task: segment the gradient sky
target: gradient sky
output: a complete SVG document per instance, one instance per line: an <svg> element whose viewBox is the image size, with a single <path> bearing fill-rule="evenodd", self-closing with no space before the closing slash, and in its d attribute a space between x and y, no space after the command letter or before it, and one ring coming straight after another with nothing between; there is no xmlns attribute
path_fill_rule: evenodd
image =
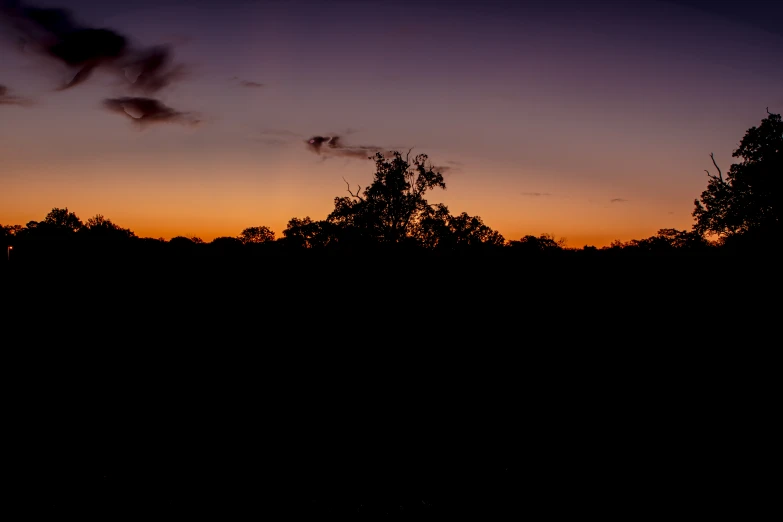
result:
<svg viewBox="0 0 783 522"><path fill-rule="evenodd" d="M130 116L105 109L104 100L130 95L129 82L104 66L81 84L58 91L74 74L55 60L21 44L7 26L0 40L0 83L7 91L0 99L0 224L20 224L41 219L54 207L68 207L84 220L99 213L145 237L199 236L207 241L219 236L235 236L248 226L267 225L280 235L291 217L326 218L335 196L346 195L344 179L364 187L373 176L373 162L347 156L314 154L304 143L311 135L340 135L346 146L372 146L426 153L435 165L445 167L447 190L431 194L429 202L445 202L453 213L477 215L509 239L547 232L566 239L572 247L651 236L660 228L691 228L693 201L706 187L711 151L725 171L744 132L771 112L783 112L783 4L754 1L543 2L347 1L142 0L128 3L66 0L25 5L67 8L81 26L113 29L141 49L168 43L185 74L151 96L185 115L183 120L139 126Z"/></svg>

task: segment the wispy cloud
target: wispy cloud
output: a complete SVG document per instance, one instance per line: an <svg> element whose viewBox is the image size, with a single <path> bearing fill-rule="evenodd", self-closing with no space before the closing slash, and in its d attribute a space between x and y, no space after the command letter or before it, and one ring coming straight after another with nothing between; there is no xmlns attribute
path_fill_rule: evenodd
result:
<svg viewBox="0 0 783 522"><path fill-rule="evenodd" d="M246 80L240 78L235 76L231 79L237 81L240 86L248 88L261 88L265 86L265 84L258 82Z"/></svg>
<svg viewBox="0 0 783 522"><path fill-rule="evenodd" d="M458 168L453 166L447 165L432 165L431 167L433 171L438 172L442 174L449 174L456 170L460 170ZM445 162L448 163L450 162Z"/></svg>
<svg viewBox="0 0 783 522"><path fill-rule="evenodd" d="M264 87L264 84L258 82L242 80L241 84L243 87L252 88L259 88Z"/></svg>
<svg viewBox="0 0 783 522"><path fill-rule="evenodd" d="M128 117L137 125L146 126L151 124L168 123L177 123L185 125L195 125L201 122L197 118L190 113L177 111L172 108L167 106L158 100L150 98L130 97L104 99L104 107L110 111Z"/></svg>
<svg viewBox="0 0 783 522"><path fill-rule="evenodd" d="M614 198L610 200L610 203L624 203L629 201L627 199L619 198Z"/></svg>
<svg viewBox="0 0 783 522"><path fill-rule="evenodd" d="M553 195L551 193L537 192L522 192L521 195L531 197L542 197L549 196Z"/></svg>
<svg viewBox="0 0 783 522"><path fill-rule="evenodd" d="M20 46L51 58L68 67L71 71L70 79L65 79L59 89L70 89L86 81L97 68L105 68L111 70L128 81L132 89L148 94L158 91L184 75L184 66L171 64L171 53L169 47L161 46L144 49L133 48L128 37L111 29L83 26L75 21L70 11L59 8L44 8L25 5L16 1L5 1L0 6L0 17L16 35Z"/></svg>
<svg viewBox="0 0 783 522"><path fill-rule="evenodd" d="M304 142L310 151L318 155L353 158L360 159L368 159L380 152L386 155L392 153L388 148L368 145L344 145L340 137L336 136L327 137L321 136L314 136Z"/></svg>
<svg viewBox="0 0 783 522"><path fill-rule="evenodd" d="M28 98L20 97L9 94L10 90L4 85L0 84L0 105L28 106L33 105L33 101Z"/></svg>

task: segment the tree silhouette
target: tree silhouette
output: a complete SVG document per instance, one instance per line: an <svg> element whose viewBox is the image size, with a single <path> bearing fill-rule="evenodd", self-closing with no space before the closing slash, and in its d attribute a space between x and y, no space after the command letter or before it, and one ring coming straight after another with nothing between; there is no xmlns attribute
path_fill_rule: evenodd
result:
<svg viewBox="0 0 783 522"><path fill-rule="evenodd" d="M121 227L115 224L109 219L104 218L100 213L89 219L80 230L80 233L90 238L99 239L113 239L118 240L136 238L136 234L130 230Z"/></svg>
<svg viewBox="0 0 783 522"><path fill-rule="evenodd" d="M732 165L725 178L711 154L718 175L706 171L709 177L708 186L699 199L694 201L695 209L692 215L696 220L694 230L700 234L715 234L723 239L749 234L756 236L780 236L783 189L783 125L780 114L769 113L759 127L752 127L747 131L733 157L741 158L742 162Z"/></svg>
<svg viewBox="0 0 783 522"><path fill-rule="evenodd" d="M556 240L554 235L544 233L538 237L531 235L527 235L516 241L514 240L510 241L510 247L518 251L532 254L551 253L562 251L565 245L565 239Z"/></svg>
<svg viewBox="0 0 783 522"><path fill-rule="evenodd" d="M189 248L195 246L193 245L204 243L198 238L191 238L183 236L177 236L172 238L167 242L170 246L182 249L183 248Z"/></svg>
<svg viewBox="0 0 783 522"><path fill-rule="evenodd" d="M477 216L473 217L464 212L457 216L451 215L447 207L441 203L423 211L420 219L414 232L414 236L421 245L429 249L450 250L472 248L488 246L493 247L499 247L504 246L505 240L501 234L484 224L481 218Z"/></svg>
<svg viewBox="0 0 783 522"><path fill-rule="evenodd" d="M395 152L389 161L380 152L375 155L376 170L373 182L360 194L361 186L354 192L348 187L349 197L335 197L335 210L328 216L327 221L338 226L344 234L348 233L352 239L389 244L396 244L407 242L415 236L414 231L421 221L431 210L425 196L426 192L438 188L446 189L443 176L426 165L427 155L419 154L411 162L408 154L404 159L399 152Z"/></svg>
<svg viewBox="0 0 783 522"><path fill-rule="evenodd" d="M58 208L53 208L42 221L31 221L27 223L23 230L20 231L20 236L38 239L54 238L65 239L75 237L76 232L82 229L84 225L78 217L73 213L68 211L67 207L62 209Z"/></svg>
<svg viewBox="0 0 783 522"><path fill-rule="evenodd" d="M255 227L250 227L243 230L238 239L244 244L254 244L271 242L275 240L275 233L266 226L259 226Z"/></svg>
<svg viewBox="0 0 783 522"><path fill-rule="evenodd" d="M302 219L293 218L288 222L287 227L283 232L284 240L287 245L299 248L323 248L335 244L337 240L335 225L327 221L314 221L308 216Z"/></svg>
<svg viewBox="0 0 783 522"><path fill-rule="evenodd" d="M703 252L710 248L711 246L704 236L695 231L683 231L675 229L660 229L655 236L650 237L638 240L634 239L626 243L616 242L612 244L612 247L631 251L655 253L662 254L687 251L692 252Z"/></svg>
<svg viewBox="0 0 783 522"><path fill-rule="evenodd" d="M45 218L43 222L39 223L45 225L75 232L77 232L83 227L83 223L81 221L73 212L69 212L66 206L64 209L54 208L50 212Z"/></svg>

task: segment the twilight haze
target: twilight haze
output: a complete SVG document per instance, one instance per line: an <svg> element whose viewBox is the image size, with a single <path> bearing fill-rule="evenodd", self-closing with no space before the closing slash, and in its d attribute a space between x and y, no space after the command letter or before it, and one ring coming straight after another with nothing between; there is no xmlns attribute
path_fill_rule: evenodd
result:
<svg viewBox="0 0 783 522"><path fill-rule="evenodd" d="M431 194L430 203L442 201L455 213L477 215L508 239L547 232L567 239L570 247L652 236L660 228L691 229L693 202L706 187L711 151L725 172L742 134L770 112L783 111L783 4L763 1L518 2L372 1L143 0L139 1L55 0L47 3L0 0L0 224L21 224L44 217L53 207L67 207L83 219L100 213L140 236L171 238L180 235L211 238L238 235L245 227L267 225L280 236L291 217L322 219L333 209L333 197L347 194L343 178L364 188L375 170L363 147L426 153L446 178L447 190ZM70 49L51 38L66 25L111 30L100 36L99 50ZM62 8L72 19L35 23L24 7ZM310 136L341 136L338 148L307 147ZM117 59L114 45L131 49Z"/></svg>

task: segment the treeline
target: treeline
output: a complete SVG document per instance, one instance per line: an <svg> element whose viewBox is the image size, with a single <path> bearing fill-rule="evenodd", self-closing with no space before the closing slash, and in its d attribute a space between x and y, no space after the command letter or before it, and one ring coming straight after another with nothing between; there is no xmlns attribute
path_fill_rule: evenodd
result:
<svg viewBox="0 0 783 522"><path fill-rule="evenodd" d="M442 203L432 204L424 197L446 186L442 174L434 170L423 153L412 158L395 151L390 159L376 153L374 179L366 189L347 187L348 195L334 198L334 210L324 219L292 218L280 238L266 226L248 227L234 237L219 237L208 243L196 237L176 237L169 240L140 237L101 215L92 216L85 222L66 208L55 208L40 221L32 221L24 225L0 226L0 243L4 246L7 260L43 260L59 254L74 259L86 255L156 256L155 259L188 257L225 258L287 256L302 254L420 253L446 255L551 257L641 255L704 255L775 250L781 235L781 210L783 194L783 125L780 114L769 113L760 126L749 129L733 156L743 160L732 166L725 177L716 163L717 175L708 172L708 187L695 203L693 230L660 229L655 236L623 243L616 241L607 247L570 248L550 234L528 235L516 240L508 240L484 223L480 217L463 213L455 215Z"/></svg>
<svg viewBox="0 0 783 522"><path fill-rule="evenodd" d="M694 232L662 228L654 237L622 243L617 241L606 247L585 246L581 248L568 248L564 240L550 234L528 235L516 240L506 241L502 235L483 224L481 218L464 215L448 218L439 224L437 230L430 230L424 242L413 238L395 243L370 240L355 229L345 227L328 220L292 219L280 238L266 226L250 227L233 237L218 237L207 243L198 237L177 236L167 241L162 238L139 237L130 229L121 227L99 214L84 222L66 208L54 208L43 220L30 222L23 226L0 226L0 244L11 248L6 257L16 258L41 253L61 253L131 251L152 251L174 255L202 256L219 255L223 256L268 255L308 251L312 252L401 251L424 251L445 253L474 252L511 252L528 255L566 255L579 253L620 252L673 253L677 252L702 253L718 250L723 243L711 242Z"/></svg>

